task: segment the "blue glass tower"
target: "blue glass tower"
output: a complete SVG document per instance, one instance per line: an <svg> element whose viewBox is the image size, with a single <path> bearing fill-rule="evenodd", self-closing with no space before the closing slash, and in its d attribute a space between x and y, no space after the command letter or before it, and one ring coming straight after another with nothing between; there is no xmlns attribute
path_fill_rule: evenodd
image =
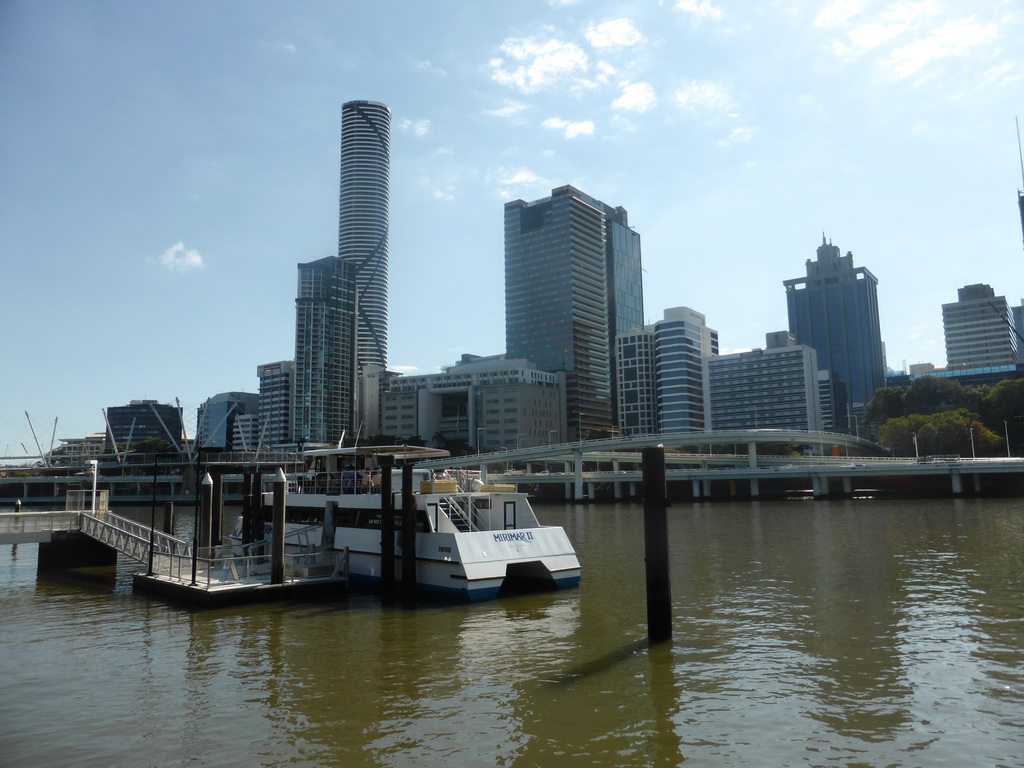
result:
<svg viewBox="0 0 1024 768"><path fill-rule="evenodd" d="M817 248L817 261L806 261L807 277L784 281L788 307L789 329L799 344L805 344L816 350L819 369L830 372L833 390L834 422L837 428L850 432L859 431L864 410L877 388L883 386L885 371L877 299L877 278L865 268L854 268L852 252L841 257L839 248L826 241L823 234L822 245Z"/></svg>
<svg viewBox="0 0 1024 768"><path fill-rule="evenodd" d="M643 308L639 235L629 228L626 210L609 206L568 185L552 190L551 196L531 202L517 200L505 204L506 349L509 357L526 358L545 370L566 372L566 409L568 434L576 439L610 433L614 426L612 348L616 333L642 327Z"/></svg>

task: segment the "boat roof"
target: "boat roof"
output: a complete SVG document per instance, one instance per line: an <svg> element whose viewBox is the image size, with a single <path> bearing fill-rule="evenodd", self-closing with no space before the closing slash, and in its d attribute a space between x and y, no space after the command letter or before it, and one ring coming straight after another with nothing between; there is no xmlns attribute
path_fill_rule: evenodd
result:
<svg viewBox="0 0 1024 768"><path fill-rule="evenodd" d="M429 459L446 458L450 456L450 452L443 449L418 446L394 444L396 445L370 446L355 446L339 448L316 449L304 451L302 456L310 457L334 455L339 456L372 456L389 455L394 456L396 461L420 461Z"/></svg>

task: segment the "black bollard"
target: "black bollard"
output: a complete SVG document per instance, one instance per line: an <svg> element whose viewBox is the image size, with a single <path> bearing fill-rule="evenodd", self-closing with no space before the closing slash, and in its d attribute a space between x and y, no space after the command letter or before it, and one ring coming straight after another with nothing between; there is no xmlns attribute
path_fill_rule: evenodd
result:
<svg viewBox="0 0 1024 768"><path fill-rule="evenodd" d="M402 519L401 538L402 560L402 596L405 601L410 602L415 599L416 585L416 540L415 517L415 501L413 493L413 468L411 464L404 464L402 468Z"/></svg>
<svg viewBox="0 0 1024 768"><path fill-rule="evenodd" d="M645 562L646 572L648 635L649 642L653 644L670 639L672 634L671 597L669 570L665 460L663 447L643 448L642 457L644 497Z"/></svg>
<svg viewBox="0 0 1024 768"><path fill-rule="evenodd" d="M271 584L284 584L284 556L286 491L287 481L282 469L280 469L273 483L273 508L271 558Z"/></svg>
<svg viewBox="0 0 1024 768"><path fill-rule="evenodd" d="M394 463L394 457L389 455L380 455L378 460L381 471L381 588L384 595L393 596L395 588L395 527L392 471Z"/></svg>

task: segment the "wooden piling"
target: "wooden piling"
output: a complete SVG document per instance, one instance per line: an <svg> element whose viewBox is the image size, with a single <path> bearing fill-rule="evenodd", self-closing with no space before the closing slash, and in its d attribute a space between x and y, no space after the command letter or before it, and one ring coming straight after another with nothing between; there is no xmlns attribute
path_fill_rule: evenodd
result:
<svg viewBox="0 0 1024 768"><path fill-rule="evenodd" d="M211 531L210 546L219 546L222 542L223 493L223 475L220 471L213 475L213 495L211 509Z"/></svg>
<svg viewBox="0 0 1024 768"><path fill-rule="evenodd" d="M403 464L402 469L402 526L401 530L402 570L402 595L404 600L410 602L415 599L416 585L416 541L415 518L415 502L413 492L413 468L411 464Z"/></svg>
<svg viewBox="0 0 1024 768"><path fill-rule="evenodd" d="M394 457L386 454L379 456L378 460L381 472L381 493L382 497L381 512L381 585L382 593L386 595L393 595L395 588L395 528L392 471L394 463Z"/></svg>
<svg viewBox="0 0 1024 768"><path fill-rule="evenodd" d="M648 640L653 644L670 639L672 634L671 597L669 574L666 485L664 449L660 447L649 447L642 450L642 464L644 496L645 567L646 573Z"/></svg>
<svg viewBox="0 0 1024 768"><path fill-rule="evenodd" d="M284 584L284 556L286 519L285 521L286 489L287 481L282 469L280 469L272 485L273 495L273 508L271 556L271 584Z"/></svg>

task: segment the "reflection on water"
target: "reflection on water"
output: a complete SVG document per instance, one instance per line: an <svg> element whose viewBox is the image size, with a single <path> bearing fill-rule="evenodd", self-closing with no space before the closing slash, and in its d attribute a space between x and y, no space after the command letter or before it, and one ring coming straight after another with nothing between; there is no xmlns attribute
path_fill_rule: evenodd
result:
<svg viewBox="0 0 1024 768"><path fill-rule="evenodd" d="M131 594L131 563L122 563L114 581L36 580L34 545L0 548L0 766L304 766L789 765L1019 765L1024 749L1024 506L1015 501L960 500L917 502L839 501L679 505L670 509L674 638L650 649L645 642L642 509L634 505L542 507L543 520L563 525L576 545L585 571L580 590L524 596L477 605L424 604L412 611L383 604L370 593L355 593L342 603L190 611Z"/></svg>

